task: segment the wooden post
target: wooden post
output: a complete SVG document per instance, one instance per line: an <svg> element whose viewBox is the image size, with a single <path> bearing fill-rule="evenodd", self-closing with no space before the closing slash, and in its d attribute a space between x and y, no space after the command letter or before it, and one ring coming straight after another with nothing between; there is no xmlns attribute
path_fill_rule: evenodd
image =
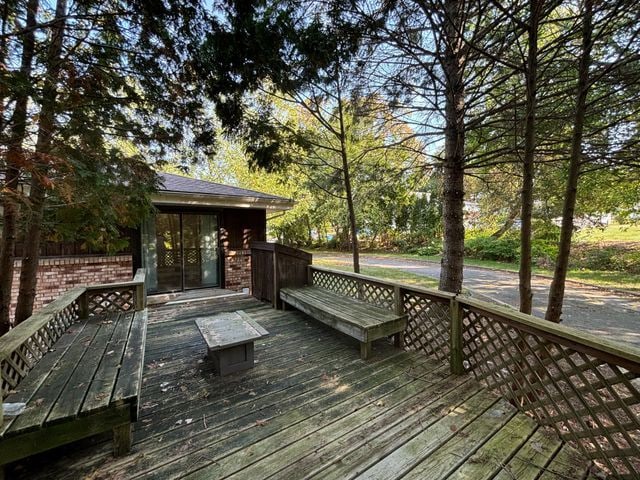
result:
<svg viewBox="0 0 640 480"><path fill-rule="evenodd" d="M370 357L372 349L372 344L371 340L366 342L361 342L360 345L361 358L362 360L366 360Z"/></svg>
<svg viewBox="0 0 640 480"><path fill-rule="evenodd" d="M80 296L78 300L79 308L79 317L82 319L87 319L89 315L89 297L88 299L89 292L88 290L84 290L86 291Z"/></svg>
<svg viewBox="0 0 640 480"><path fill-rule="evenodd" d="M312 286L313 284L313 267L310 263L308 266L307 264L307 284L308 286Z"/></svg>
<svg viewBox="0 0 640 480"><path fill-rule="evenodd" d="M463 311L459 303L455 297L450 300L450 317L451 322L450 327L450 366L452 374L464 374L462 341L462 327Z"/></svg>
<svg viewBox="0 0 640 480"><path fill-rule="evenodd" d="M394 311L395 315L400 316L404 315L404 308L403 293L402 289L400 285L394 285ZM394 339L394 344L396 348L404 349L404 331L395 334Z"/></svg>
<svg viewBox="0 0 640 480"><path fill-rule="evenodd" d="M115 457L123 456L129 453L131 449L132 439L132 423L125 423L127 424L120 425L113 428L113 453Z"/></svg>
<svg viewBox="0 0 640 480"><path fill-rule="evenodd" d="M144 283L138 283L135 287L135 311L143 311L146 306L146 291Z"/></svg>
<svg viewBox="0 0 640 480"><path fill-rule="evenodd" d="M273 282L273 298L272 305L273 303L273 308L278 309L281 303L279 297L279 287L278 264L278 260L277 249L275 245L274 246L272 253Z"/></svg>

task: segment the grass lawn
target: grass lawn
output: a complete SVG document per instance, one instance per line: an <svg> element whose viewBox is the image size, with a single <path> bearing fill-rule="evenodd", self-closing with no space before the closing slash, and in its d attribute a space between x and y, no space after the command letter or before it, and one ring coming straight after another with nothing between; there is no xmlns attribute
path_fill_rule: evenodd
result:
<svg viewBox="0 0 640 480"><path fill-rule="evenodd" d="M578 242L594 243L605 242L617 242L621 243L632 242L640 242L640 225L621 225L613 224L602 229L596 228L588 228L578 231L574 236L574 240Z"/></svg>
<svg viewBox="0 0 640 480"><path fill-rule="evenodd" d="M567 279L604 287L622 289L633 291L640 291L640 276L623 272L611 271L579 270L569 270ZM363 267L363 274L419 285L432 288L437 288L438 280L413 274L382 267ZM519 264L470 259L465 258L465 265L484 267L515 272L519 270ZM393 258L405 258L414 260L440 262L440 256L421 256L413 254L408 254L381 252L363 252L363 254L369 253L377 256ZM349 258L338 262L331 262L326 259L316 258L313 263L323 266L340 269L351 270L351 263ZM554 271L533 267L534 274L552 276ZM319 253L335 254L335 251L315 250ZM422 284L419 279L423 280Z"/></svg>
<svg viewBox="0 0 640 480"><path fill-rule="evenodd" d="M395 282L399 282L427 288L438 289L438 280L434 278L418 275L390 268L361 266L361 274ZM352 272L352 263L350 258L343 260L331 260L323 258L314 258L313 263L317 266L332 268L338 270L343 270Z"/></svg>

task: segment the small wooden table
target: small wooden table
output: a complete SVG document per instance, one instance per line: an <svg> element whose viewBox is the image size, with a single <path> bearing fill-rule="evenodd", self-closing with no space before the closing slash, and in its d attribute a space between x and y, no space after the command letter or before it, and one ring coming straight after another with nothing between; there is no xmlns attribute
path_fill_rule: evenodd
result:
<svg viewBox="0 0 640 480"><path fill-rule="evenodd" d="M254 368L254 341L267 336L268 332L243 311L221 313L206 317L197 318L195 322L208 347L208 357L213 360L216 371L223 376L239 371Z"/></svg>

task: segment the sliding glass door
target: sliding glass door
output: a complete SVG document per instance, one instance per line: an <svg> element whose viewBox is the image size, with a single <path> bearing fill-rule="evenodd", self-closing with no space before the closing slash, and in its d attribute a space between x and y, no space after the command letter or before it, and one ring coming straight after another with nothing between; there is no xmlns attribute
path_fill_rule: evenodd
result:
<svg viewBox="0 0 640 480"><path fill-rule="evenodd" d="M155 218L148 222L143 229L143 259L147 272L149 291L156 292L166 292L205 287L219 286L218 229L216 215L184 213L158 213Z"/></svg>

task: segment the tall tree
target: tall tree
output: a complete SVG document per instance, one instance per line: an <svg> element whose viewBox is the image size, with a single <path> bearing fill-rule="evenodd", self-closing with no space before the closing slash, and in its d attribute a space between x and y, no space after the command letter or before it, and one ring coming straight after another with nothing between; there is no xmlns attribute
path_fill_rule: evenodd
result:
<svg viewBox="0 0 640 480"><path fill-rule="evenodd" d="M574 103L571 140L562 209L562 221L558 253L545 316L547 320L559 322L561 318L565 283L569 262L580 182L601 170L606 170L610 173L619 172L629 175L638 165L637 123L634 119L640 110L640 99L637 84L640 77L640 30L638 26L638 14L630 3L624 0L602 3L584 0L580 4L578 18L581 27L577 53L579 59L574 90Z"/></svg>
<svg viewBox="0 0 640 480"><path fill-rule="evenodd" d="M28 99L27 133L37 133L34 141L28 134L20 144L24 157L34 161L22 164L18 175L30 185L30 196L23 209L27 230L21 233L26 240L16 321L22 321L31 314L39 255L39 241L46 232L42 225L63 219L65 209L50 203L54 199L95 205L92 194L104 193L111 185L115 192L127 181L131 195L119 196L134 203L133 212L147 211L149 190L155 185L154 175L147 162L161 160L185 144L210 145L212 138L206 124L201 124L201 97L193 85L192 46L202 35L205 12L198 0L187 1L143 2L128 1L68 4L59 0L53 12L49 4L40 6L32 29L17 23L5 35L11 59L26 51L31 32L35 32L36 50L45 54L34 56ZM19 113L18 88L13 88L3 102L4 120ZM133 221L128 215L110 215L123 206L104 201L103 206L109 209L102 218L116 223ZM109 243L107 236L114 236L117 229L103 221L96 221L96 228L107 232L102 241ZM135 142L137 152L131 154L124 145ZM127 178L118 178L119 172L137 172ZM6 65L10 71L19 67L10 62ZM8 245L2 249L9 255L12 248ZM3 143L9 137L3 129ZM86 224L79 229L88 232ZM82 215L88 222L91 215ZM18 13L22 4L16 3ZM90 183L97 188L86 188Z"/></svg>
<svg viewBox="0 0 640 480"><path fill-rule="evenodd" d="M30 94L31 76L35 46L35 29L37 12L39 7L39 0L29 0L27 6L25 27L27 31L23 38L20 66L18 74L14 80L14 84L19 86L15 95L15 103L12 116L8 124L9 131L7 140L6 165L2 195L3 221L2 226L2 236L0 242L0 271L5 273L0 276L0 336L8 331L10 324L10 309L13 281L14 253L18 228L19 205L21 201L21 195L18 189L18 184L21 172L29 163L23 152L23 144L25 140L27 121L27 110ZM6 4L5 10L9 8Z"/></svg>
<svg viewBox="0 0 640 480"><path fill-rule="evenodd" d="M42 221L43 221L46 187L41 178L48 176L51 164L53 137L55 130L55 117L59 110L57 106L57 85L62 67L62 59L64 38L66 33L67 0L57 0L55 14L51 23L51 39L45 62L46 69L42 91L42 101L39 117L37 138L35 148L35 162L37 166L33 173L29 195L30 209L25 238L24 253L21 265L18 301L15 314L15 324L20 323L31 315L35 301Z"/></svg>
<svg viewBox="0 0 640 480"><path fill-rule="evenodd" d="M534 164L536 145L536 124L538 68L538 32L541 14L544 7L544 0L529 0L529 20L526 26L527 38L527 54L525 71L526 95L525 140L524 153L522 164L521 219L519 284L520 302L520 312L531 314L532 309L533 294L531 286L532 260L532 216L533 212Z"/></svg>

